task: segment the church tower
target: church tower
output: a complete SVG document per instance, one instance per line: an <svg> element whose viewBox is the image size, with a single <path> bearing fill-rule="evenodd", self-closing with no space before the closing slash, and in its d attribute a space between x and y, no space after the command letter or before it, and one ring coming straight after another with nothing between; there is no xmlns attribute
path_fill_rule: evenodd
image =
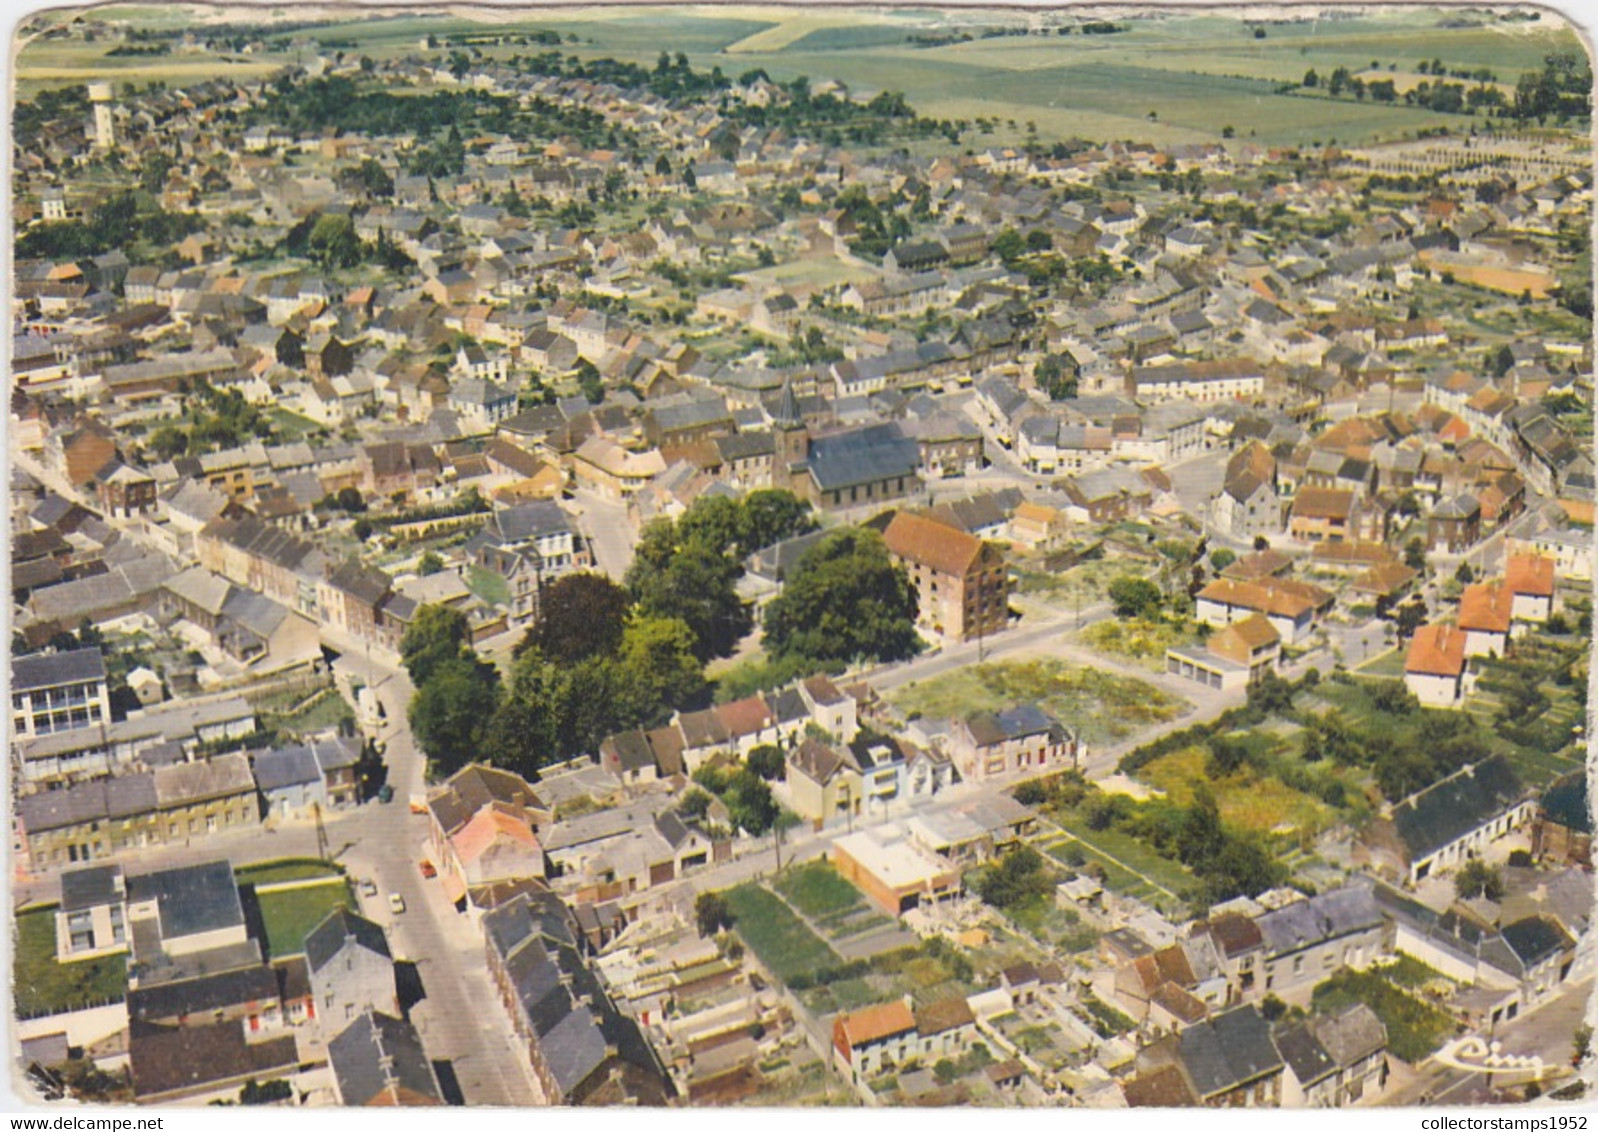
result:
<svg viewBox="0 0 1598 1132"><path fill-rule="evenodd" d="M93 146L98 149L110 149L116 145L114 121L114 98L113 85L109 82L97 82L89 84L88 91L93 111L94 129Z"/></svg>
<svg viewBox="0 0 1598 1132"><path fill-rule="evenodd" d="M804 473L804 465L809 453L809 434L798 406L791 375L785 377L778 409L773 421L774 449L772 471L772 487L791 491L801 499L809 499L809 479Z"/></svg>

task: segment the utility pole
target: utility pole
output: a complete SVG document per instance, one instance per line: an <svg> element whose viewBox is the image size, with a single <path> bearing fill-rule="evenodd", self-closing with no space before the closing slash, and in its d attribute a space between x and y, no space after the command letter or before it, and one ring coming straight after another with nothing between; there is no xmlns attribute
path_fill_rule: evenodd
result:
<svg viewBox="0 0 1598 1132"><path fill-rule="evenodd" d="M325 861L330 859L330 847L323 819L322 810L319 802L313 802L313 811L317 840L317 846L318 858Z"/></svg>

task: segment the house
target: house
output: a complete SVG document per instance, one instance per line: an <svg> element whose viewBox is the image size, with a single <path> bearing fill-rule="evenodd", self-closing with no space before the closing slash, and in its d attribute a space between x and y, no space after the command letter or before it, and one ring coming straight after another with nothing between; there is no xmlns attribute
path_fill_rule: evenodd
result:
<svg viewBox="0 0 1598 1132"><path fill-rule="evenodd" d="M1014 773L1037 773L1077 765L1087 753L1075 733L1033 704L1021 704L999 712L980 711L955 721L950 732L951 754L962 779L968 782L982 782Z"/></svg>
<svg viewBox="0 0 1598 1132"><path fill-rule="evenodd" d="M60 878L60 900L55 914L57 962L66 963L128 951L126 886L121 866L102 865L65 872Z"/></svg>
<svg viewBox="0 0 1598 1132"><path fill-rule="evenodd" d="M370 1010L395 1017L401 1013L396 990L393 957L383 927L346 908L335 908L306 934L303 945L313 997L313 1014L329 1037L343 1032L360 1015Z"/></svg>
<svg viewBox="0 0 1598 1132"><path fill-rule="evenodd" d="M1511 614L1515 621L1544 624L1553 612L1556 571L1554 558L1539 555L1511 553L1508 557L1504 581L1508 592L1512 595Z"/></svg>
<svg viewBox="0 0 1598 1132"><path fill-rule="evenodd" d="M923 905L935 904L958 895L962 886L959 870L946 861L923 848L905 828L895 823L857 831L834 841L830 858L840 874L856 886L870 901L887 914L897 916Z"/></svg>
<svg viewBox="0 0 1598 1132"><path fill-rule="evenodd" d="M1267 674L1276 670L1280 660L1281 634L1265 615L1257 613L1212 632L1203 647L1168 648L1166 655L1166 671L1227 692L1243 690L1263 680Z"/></svg>
<svg viewBox="0 0 1598 1132"><path fill-rule="evenodd" d="M873 1006L838 1016L833 1023L833 1058L835 1067L857 1086L862 1085L867 1079L914 1057L917 1051L917 1030L915 1017L907 1000L898 1000Z"/></svg>
<svg viewBox="0 0 1598 1132"><path fill-rule="evenodd" d="M430 795L427 804L429 818L428 845L448 899L463 908L470 889L496 880L544 876L543 850L537 836L551 822L551 811L526 780L508 771L474 763L460 769Z"/></svg>
<svg viewBox="0 0 1598 1132"><path fill-rule="evenodd" d="M111 716L104 661L99 648L81 648L62 652L25 655L11 661L12 735L14 739L26 739L72 729L94 727L110 722Z"/></svg>
<svg viewBox="0 0 1598 1132"><path fill-rule="evenodd" d="M1427 516L1427 546L1434 552L1457 554L1467 549L1480 539L1482 514L1480 502L1470 493L1463 493L1438 501Z"/></svg>
<svg viewBox="0 0 1598 1132"><path fill-rule="evenodd" d="M1469 765L1393 805L1390 812L1371 821L1355 846L1355 860L1411 885L1432 875L1452 870L1476 855L1488 844L1504 837L1532 820L1537 804L1502 755L1494 755L1477 764Z"/></svg>
<svg viewBox="0 0 1598 1132"><path fill-rule="evenodd" d="M1217 1108L1276 1107L1281 1104L1285 1064L1272 1039L1269 1025L1252 1005L1245 1005L1216 1015L1159 1040L1137 1052L1137 1078L1173 1067L1179 1071L1187 1090L1198 1106Z"/></svg>
<svg viewBox="0 0 1598 1132"><path fill-rule="evenodd" d="M1514 596L1508 587L1499 581L1466 585L1461 595L1457 621L1458 630L1465 634L1465 656L1502 656L1507 652L1514 626L1512 615Z"/></svg>
<svg viewBox="0 0 1598 1132"><path fill-rule="evenodd" d="M1286 1066L1282 1095L1283 1108L1331 1108L1351 1106L1378 1094L1386 1084L1388 1038L1385 1026L1367 1004L1357 1003L1333 1015L1279 1025L1272 1036Z"/></svg>
<svg viewBox="0 0 1598 1132"><path fill-rule="evenodd" d="M490 979L518 1037L524 1044L531 1068L548 1103L571 1106L628 1104L659 1107L674 1098L675 1088L637 1022L618 1010L604 984L581 956L578 931L563 903L551 893L534 891L522 893L482 915Z"/></svg>
<svg viewBox="0 0 1598 1132"><path fill-rule="evenodd" d="M996 634L1007 627L1009 618L1010 574L1003 554L992 544L938 521L905 511L895 514L882 534L893 561L904 567L917 596L918 623L954 643Z"/></svg>
<svg viewBox="0 0 1598 1132"><path fill-rule="evenodd" d="M1208 584L1197 595L1195 616L1199 620L1218 628L1257 615L1264 616L1288 645L1297 645L1307 637L1321 614L1332 607L1334 600L1331 594L1315 585L1282 578L1269 577L1255 581L1241 581L1223 576Z"/></svg>
<svg viewBox="0 0 1598 1132"><path fill-rule="evenodd" d="M1561 777L1548 786L1539 800L1531 825L1531 853L1540 861L1590 867L1592 863L1592 839L1593 825L1585 770L1577 770Z"/></svg>
<svg viewBox="0 0 1598 1132"><path fill-rule="evenodd" d="M1467 634L1449 623L1433 623L1417 627L1406 655L1404 680L1407 689L1418 698L1423 705L1434 707L1456 707L1467 691Z"/></svg>
<svg viewBox="0 0 1598 1132"><path fill-rule="evenodd" d="M292 1034L255 1041L236 1020L195 1026L167 1026L130 1019L127 1050L129 1075L136 1104L166 1104L201 1101L208 1098L236 1100L240 1086L251 1080L262 1081L293 1076L300 1063L296 1039Z"/></svg>
<svg viewBox="0 0 1598 1132"><path fill-rule="evenodd" d="M254 756L254 775L268 815L281 817L293 813L310 813L314 807L327 805L326 781L314 754L309 747L294 745L260 752Z"/></svg>
<svg viewBox="0 0 1598 1132"><path fill-rule="evenodd" d="M1289 509L1289 534L1295 541L1311 543L1350 541L1364 536L1359 524L1360 499L1353 490L1328 487L1303 487L1298 490Z"/></svg>
<svg viewBox="0 0 1598 1132"><path fill-rule="evenodd" d="M1368 884L1355 883L1273 909L1255 918L1263 943L1261 992L1281 997L1298 995L1343 969L1366 969L1383 951L1384 921Z"/></svg>
<svg viewBox="0 0 1598 1132"><path fill-rule="evenodd" d="M445 1101L431 1062L412 1023L368 1008L327 1043L327 1058L338 1103L347 1107L442 1107Z"/></svg>

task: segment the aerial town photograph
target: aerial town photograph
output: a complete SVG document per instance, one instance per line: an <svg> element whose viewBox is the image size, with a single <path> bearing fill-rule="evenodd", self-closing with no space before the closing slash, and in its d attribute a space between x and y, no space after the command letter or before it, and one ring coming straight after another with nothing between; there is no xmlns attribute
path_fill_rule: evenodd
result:
<svg viewBox="0 0 1598 1132"><path fill-rule="evenodd" d="M1557 1117L1592 1103L1595 948L1588 714L1593 608L1592 56L1575 24L1540 5L1222 8L117 6L38 9L13 26L10 212L8 1081L29 1110L147 1106L1278 1108L1528 1105Z"/></svg>

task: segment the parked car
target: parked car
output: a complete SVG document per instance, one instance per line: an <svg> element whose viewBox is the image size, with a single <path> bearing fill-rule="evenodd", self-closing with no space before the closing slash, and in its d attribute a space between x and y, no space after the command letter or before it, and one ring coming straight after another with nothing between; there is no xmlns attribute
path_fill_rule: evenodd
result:
<svg viewBox="0 0 1598 1132"><path fill-rule="evenodd" d="M391 910L395 915L402 914L406 911L406 905L402 896L397 893L390 893L388 899Z"/></svg>
<svg viewBox="0 0 1598 1132"><path fill-rule="evenodd" d="M377 794L378 800L382 803L386 804L392 802L394 795L394 791L392 785L385 783L379 790Z"/></svg>
<svg viewBox="0 0 1598 1132"><path fill-rule="evenodd" d="M370 879L365 879L360 882L360 890L363 895L369 897L375 897L379 894L375 882Z"/></svg>
<svg viewBox="0 0 1598 1132"><path fill-rule="evenodd" d="M431 879L437 877L437 871L434 865L428 860L422 860L420 863L420 870L425 879Z"/></svg>

